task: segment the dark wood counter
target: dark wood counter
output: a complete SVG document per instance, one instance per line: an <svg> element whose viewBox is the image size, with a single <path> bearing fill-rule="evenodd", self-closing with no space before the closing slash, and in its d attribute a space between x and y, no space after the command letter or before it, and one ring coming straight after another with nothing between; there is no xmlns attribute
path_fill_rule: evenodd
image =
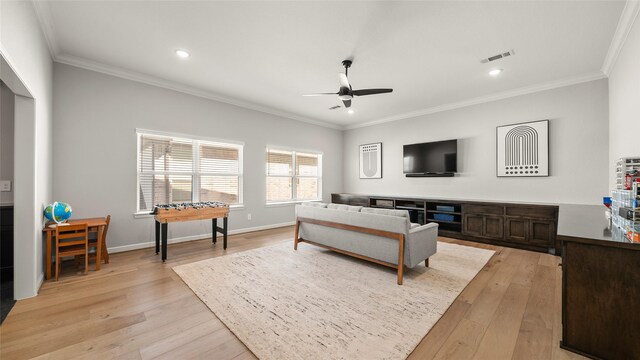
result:
<svg viewBox="0 0 640 360"><path fill-rule="evenodd" d="M574 230L569 223L559 236L561 242L563 277L562 315L563 333L560 347L594 359L640 359L640 244L632 243L625 239L622 231L611 229L604 215L605 209L601 206L592 210L585 209L576 214Z"/></svg>

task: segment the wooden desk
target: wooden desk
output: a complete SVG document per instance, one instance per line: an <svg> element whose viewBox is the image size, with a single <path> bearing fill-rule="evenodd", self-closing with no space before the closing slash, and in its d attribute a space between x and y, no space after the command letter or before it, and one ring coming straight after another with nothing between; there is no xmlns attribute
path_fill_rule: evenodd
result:
<svg viewBox="0 0 640 360"><path fill-rule="evenodd" d="M87 223L89 231L97 231L96 265L96 271L100 270L100 265L103 257L102 250L103 233L106 222L105 218L89 218L85 219L76 219L68 220L67 223L74 224ZM52 266L52 243L55 232L55 223L47 223L43 229L46 234L46 262L45 277L47 280L51 278Z"/></svg>

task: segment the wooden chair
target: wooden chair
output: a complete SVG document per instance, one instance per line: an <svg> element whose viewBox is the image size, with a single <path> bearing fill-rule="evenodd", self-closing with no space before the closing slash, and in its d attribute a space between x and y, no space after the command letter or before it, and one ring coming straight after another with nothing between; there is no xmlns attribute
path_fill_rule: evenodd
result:
<svg viewBox="0 0 640 360"><path fill-rule="evenodd" d="M110 214L105 219L106 224L103 230L102 235L102 255L105 264L109 264L109 256L106 244L106 238L110 222ZM91 237L89 239L89 249L94 248L97 250L97 246L98 240L97 235L95 238ZM97 255L97 251L92 253L89 253L90 260L95 259ZM76 266L79 266L82 256L76 256Z"/></svg>
<svg viewBox="0 0 640 360"><path fill-rule="evenodd" d="M89 247L88 236L88 228L86 222L85 224L63 225L57 225L56 228L55 238L56 264L55 279L58 280L61 269L61 258L67 256L72 256L83 255L85 259L85 275L88 271L88 251Z"/></svg>

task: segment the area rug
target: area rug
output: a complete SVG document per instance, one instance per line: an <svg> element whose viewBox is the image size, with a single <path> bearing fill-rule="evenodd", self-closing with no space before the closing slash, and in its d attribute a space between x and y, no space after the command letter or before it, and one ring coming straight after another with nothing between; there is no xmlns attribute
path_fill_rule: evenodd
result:
<svg viewBox="0 0 640 360"><path fill-rule="evenodd" d="M395 270L342 255L302 243L295 252L292 242L247 251L174 267L175 271L195 293L232 332L260 359L404 359L408 356L461 292L490 259L494 251L440 242L436 255L432 256L429 269L421 265L405 272L404 285L397 286Z"/></svg>

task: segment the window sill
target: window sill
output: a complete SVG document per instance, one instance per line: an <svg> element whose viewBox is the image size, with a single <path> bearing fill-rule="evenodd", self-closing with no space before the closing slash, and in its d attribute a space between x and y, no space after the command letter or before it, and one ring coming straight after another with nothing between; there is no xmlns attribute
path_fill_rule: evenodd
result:
<svg viewBox="0 0 640 360"><path fill-rule="evenodd" d="M319 199L316 199L318 200L301 200L291 201L277 202L267 203L266 206L267 208L274 207L280 207L296 205L304 203L316 202L320 202L323 200Z"/></svg>
<svg viewBox="0 0 640 360"><path fill-rule="evenodd" d="M138 212L133 214L134 219L147 218L151 218L155 215L151 215L149 211L141 211L143 212ZM235 205L231 205L230 204L229 209L231 212L240 210L244 210L244 205L242 204L237 204Z"/></svg>

